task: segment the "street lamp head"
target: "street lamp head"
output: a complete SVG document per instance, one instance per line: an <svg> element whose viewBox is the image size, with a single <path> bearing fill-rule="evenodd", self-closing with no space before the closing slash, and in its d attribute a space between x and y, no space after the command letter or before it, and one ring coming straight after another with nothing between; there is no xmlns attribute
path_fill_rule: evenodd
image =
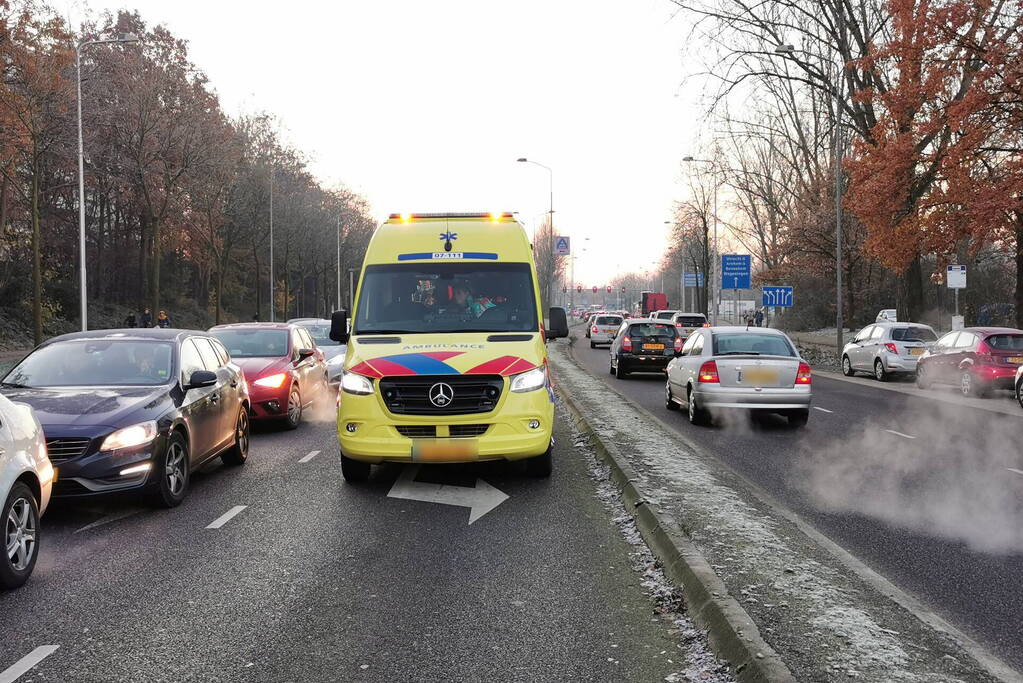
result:
<svg viewBox="0 0 1023 683"><path fill-rule="evenodd" d="M791 54L795 52L795 47L790 44L780 44L775 46L774 52L778 54Z"/></svg>
<svg viewBox="0 0 1023 683"><path fill-rule="evenodd" d="M683 161L687 162L691 162L695 160L693 156L687 155L682 158Z"/></svg>
<svg viewBox="0 0 1023 683"><path fill-rule="evenodd" d="M517 159L517 162L528 162L528 159L524 157L522 157Z"/></svg>
<svg viewBox="0 0 1023 683"><path fill-rule="evenodd" d="M139 42L140 40L136 34L132 33L127 33L118 35L117 42L127 43L132 42Z"/></svg>

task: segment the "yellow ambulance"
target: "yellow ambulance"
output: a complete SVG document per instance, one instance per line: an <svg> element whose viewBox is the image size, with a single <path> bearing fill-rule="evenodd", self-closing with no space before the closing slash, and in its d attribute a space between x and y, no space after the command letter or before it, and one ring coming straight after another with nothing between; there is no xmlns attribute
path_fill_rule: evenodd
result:
<svg viewBox="0 0 1023 683"><path fill-rule="evenodd" d="M331 339L348 343L338 400L337 426L343 475L349 483L367 479L372 462L441 463L525 459L527 471L534 476L550 476L554 402L545 341L569 335L565 310L552 307L545 326L532 250L524 228L511 213L466 213L462 214L394 214L377 229L367 248L348 329L345 310L332 316Z"/></svg>

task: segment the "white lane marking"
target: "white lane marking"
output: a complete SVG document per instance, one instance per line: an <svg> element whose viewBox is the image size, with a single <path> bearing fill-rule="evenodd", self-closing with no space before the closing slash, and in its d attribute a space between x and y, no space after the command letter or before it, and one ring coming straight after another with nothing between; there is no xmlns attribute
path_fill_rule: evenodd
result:
<svg viewBox="0 0 1023 683"><path fill-rule="evenodd" d="M72 533L76 534L108 524L137 514L143 510L139 509L129 510L123 511L123 512L111 514L84 526Z"/></svg>
<svg viewBox="0 0 1023 683"><path fill-rule="evenodd" d="M1006 468L1008 471L1022 475L1023 475L1023 470L1021 470L1013 468Z"/></svg>
<svg viewBox="0 0 1023 683"><path fill-rule="evenodd" d="M238 505L231 508L229 511L218 518L206 527L208 529L219 529L234 517L248 507L244 505Z"/></svg>
<svg viewBox="0 0 1023 683"><path fill-rule="evenodd" d="M914 439L917 437L910 435L906 434L890 429L886 429L885 431L892 434L908 439Z"/></svg>
<svg viewBox="0 0 1023 683"><path fill-rule="evenodd" d="M815 406L814 405L814 409L822 412L831 414L834 411L819 407Z"/></svg>
<svg viewBox="0 0 1023 683"><path fill-rule="evenodd" d="M0 672L0 683L12 683L26 673L59 648L59 645L48 645L38 647L3 672Z"/></svg>
<svg viewBox="0 0 1023 683"><path fill-rule="evenodd" d="M470 508L469 524L471 524L509 498L509 496L481 479L477 479L475 488L419 482L414 481L420 466L415 466L406 466L388 493L388 497L466 507Z"/></svg>
<svg viewBox="0 0 1023 683"><path fill-rule="evenodd" d="M309 453L303 457L297 462L304 463L308 462L318 455L321 452L318 450L314 450Z"/></svg>

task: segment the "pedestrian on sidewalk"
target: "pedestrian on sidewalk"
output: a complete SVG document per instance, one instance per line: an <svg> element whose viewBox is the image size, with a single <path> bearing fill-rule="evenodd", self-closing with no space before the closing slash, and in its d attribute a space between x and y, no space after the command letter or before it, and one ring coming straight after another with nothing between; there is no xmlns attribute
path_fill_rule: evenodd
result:
<svg viewBox="0 0 1023 683"><path fill-rule="evenodd" d="M764 320L764 313L762 308L756 310L754 317L754 322L757 327L762 327Z"/></svg>
<svg viewBox="0 0 1023 683"><path fill-rule="evenodd" d="M140 327L145 328L151 328L153 325L153 321L151 312L149 308L145 308L143 313L141 317Z"/></svg>
<svg viewBox="0 0 1023 683"><path fill-rule="evenodd" d="M160 310L157 319L157 327L165 329L171 327L170 318L164 310Z"/></svg>
<svg viewBox="0 0 1023 683"><path fill-rule="evenodd" d="M125 327L130 328L137 328L137 322L135 314L131 312L126 316L125 323Z"/></svg>

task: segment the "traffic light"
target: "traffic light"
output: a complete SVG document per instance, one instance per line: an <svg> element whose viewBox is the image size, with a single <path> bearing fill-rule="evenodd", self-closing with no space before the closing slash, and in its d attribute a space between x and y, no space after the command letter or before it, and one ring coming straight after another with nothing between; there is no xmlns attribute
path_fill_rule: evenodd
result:
<svg viewBox="0 0 1023 683"><path fill-rule="evenodd" d="M597 294L598 288L597 286L593 286L592 288L592 292L595 294L596 292Z"/></svg>
<svg viewBox="0 0 1023 683"><path fill-rule="evenodd" d="M576 288L577 292L581 293L582 289L582 286L578 284Z"/></svg>
<svg viewBox="0 0 1023 683"><path fill-rule="evenodd" d="M621 288L621 292L624 293L625 293L626 289L623 285Z"/></svg>
<svg viewBox="0 0 1023 683"><path fill-rule="evenodd" d="M610 285L606 287L606 290L608 293L612 292L612 285L611 287Z"/></svg>

